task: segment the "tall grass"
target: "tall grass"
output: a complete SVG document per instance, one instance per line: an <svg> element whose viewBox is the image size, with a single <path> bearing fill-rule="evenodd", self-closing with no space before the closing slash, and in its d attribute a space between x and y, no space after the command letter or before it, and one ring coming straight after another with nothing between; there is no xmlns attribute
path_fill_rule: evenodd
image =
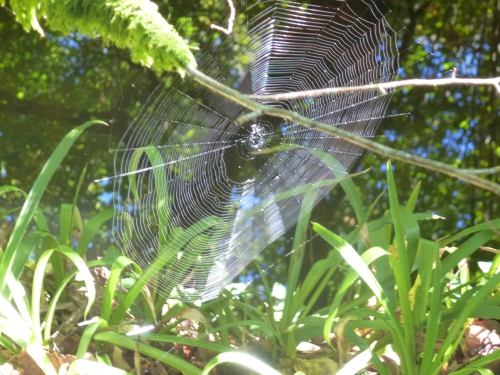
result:
<svg viewBox="0 0 500 375"><path fill-rule="evenodd" d="M315 262L302 279L304 250L315 193L314 186L306 192L295 232L292 254L285 287L275 283L261 272L264 288L263 303L256 306L248 302L247 290L224 289L219 299L203 304L189 305L168 301L153 289L155 274L171 259L160 255L147 269L142 269L131 259L123 255L85 263L85 254L96 232L113 214L112 210L103 211L87 221L82 219L76 205L80 181L73 203L61 205L60 226L58 236L51 234L38 204L54 172L79 134L94 123L89 121L67 135L47 162L26 199L7 246L0 259L0 332L0 345L16 356L24 349L46 374L58 374L47 354L56 323L57 307L77 274L84 283L87 296L83 319L90 318L90 309L96 300L96 290L90 268L107 266L109 271L102 297L81 336L69 373L128 373L113 367L113 363L102 350L111 345L134 350L137 358L148 357L188 374L204 374L220 364L230 362L247 366L251 357L241 352L254 338L261 351L269 353L270 364L281 373L288 373L300 370L312 375L321 367L342 374L352 374L370 365L381 374L392 374L394 370L383 356L393 352L398 364L398 373L406 375L437 375L447 365L459 346L471 318L500 318L500 299L498 295L500 255L495 257L488 272L472 277L465 271L456 272L471 254L492 239L500 228L500 219L478 225L436 242L422 236L419 223L424 220L436 220L436 215L416 212L419 189L419 183L402 206L389 163L387 169L387 197L391 208L380 218L371 218L374 207L382 196L366 208L352 180L331 156L314 150L309 150L338 173L338 177L324 184L340 183L353 207L357 223L352 232L340 237L319 223L312 223L312 229L332 247L326 257ZM206 218L185 230L172 229L169 254L173 254L221 221L215 216ZM194 348L210 354L202 371L179 353L168 353L159 348L169 343ZM452 374L463 375L486 368L489 363L500 359L500 350L470 362ZM323 336L326 345L320 358L306 357L297 350L298 344ZM30 255L42 237L46 247L37 250L34 272L28 288L21 281L21 276ZM315 308L334 277L342 279L334 286L335 296L326 307ZM131 324L153 325L154 331L130 337L125 332ZM198 330L183 338L180 322L198 321ZM137 154L145 153L153 165L162 164L161 157L150 148L143 148ZM264 374L277 372L253 357L252 368ZM460 238L468 238L444 258L441 249ZM48 272L54 273L55 287L48 293L43 283ZM71 248L71 232L74 227L82 233L75 249ZM97 363L86 360L85 353L96 350ZM15 186L0 187L0 194L19 191ZM28 226L34 219L39 230L28 233ZM162 211L168 209L160 196L156 203ZM289 190L275 199L284 199L297 192ZM41 312L41 301L48 301L46 315ZM165 177L159 172L154 176L161 184Z"/></svg>

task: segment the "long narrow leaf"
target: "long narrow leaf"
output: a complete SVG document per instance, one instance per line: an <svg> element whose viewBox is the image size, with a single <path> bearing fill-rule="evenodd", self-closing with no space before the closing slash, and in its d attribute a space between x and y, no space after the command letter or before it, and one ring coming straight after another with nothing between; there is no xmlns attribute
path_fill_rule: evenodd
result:
<svg viewBox="0 0 500 375"><path fill-rule="evenodd" d="M450 347L457 338L462 330L467 319L469 319L472 313L487 296L490 293L496 288L500 282L500 274L496 274L485 284L478 291L464 307L460 315L450 328L434 363L431 374L438 374L442 367L447 361L452 352L448 351Z"/></svg>
<svg viewBox="0 0 500 375"><path fill-rule="evenodd" d="M305 246L307 235L307 230L309 226L309 220L316 196L317 191L311 191L305 194L299 216L295 233L293 245L294 251L291 256L287 279L286 292L284 304L284 309L282 318L280 322L280 328L283 333L291 323L291 322L296 313L293 309L294 294L297 288L305 250Z"/></svg>
<svg viewBox="0 0 500 375"><path fill-rule="evenodd" d="M58 301L59 301L60 297L67 286L75 276L79 270L75 268L71 273L67 274L65 278L62 282L59 287L54 294L50 302L49 306L47 310L45 321L44 334L43 339L44 343L48 343L50 340L52 325ZM100 266L109 266L108 262L104 260L97 260L86 263L88 268Z"/></svg>
<svg viewBox="0 0 500 375"><path fill-rule="evenodd" d="M133 303L149 280L156 275L158 271L162 269L165 264L173 259L174 255L178 253L181 248L198 235L208 229L217 225L220 221L219 217L209 216L199 221L186 230L185 231L179 228L176 232L172 233L173 237L167 248L159 254L127 293L110 319L110 324L112 325L119 324L128 309Z"/></svg>
<svg viewBox="0 0 500 375"><path fill-rule="evenodd" d="M138 349L140 353L151 357L157 360L173 367L188 375L197 375L201 374L201 370L189 363L175 356L164 351L142 343L123 335L113 332L100 332L94 335L95 340L107 342L132 350Z"/></svg>
<svg viewBox="0 0 500 375"><path fill-rule="evenodd" d="M390 318L388 321L396 337L396 342L401 350L401 361L408 374L413 374L415 359L410 356L413 338L406 337L407 324L412 324L410 312L409 322L405 321L404 327L401 327L396 316L389 303L383 289L375 277L367 266L368 259L363 258L370 254L370 262L383 255L387 255L391 262L396 279L401 279L403 275L395 258L384 250L379 248L372 248L360 256L357 253L349 244L325 228L315 222L312 229L338 250L344 258L365 282L370 288L385 308L386 312ZM332 321L329 316L328 324ZM325 324L325 331L327 327Z"/></svg>
<svg viewBox="0 0 500 375"><path fill-rule="evenodd" d="M208 375L213 368L222 363L230 362L249 368L255 372L262 375L279 375L281 374L269 366L255 358L247 354L241 353L231 352L233 353L222 353L215 357L207 363L201 374L204 375Z"/></svg>
<svg viewBox="0 0 500 375"><path fill-rule="evenodd" d="M26 231L41 198L49 182L59 165L66 155L70 148L81 133L90 126L94 124L106 124L101 121L94 120L85 123L76 128L66 135L59 145L56 148L38 176L32 188L29 193L17 220L14 228L3 256L0 262L0 280L4 280L9 270L13 268L13 263L17 262L24 266L29 256L29 253L21 253L17 251L20 243ZM18 277L18 273L13 276Z"/></svg>
<svg viewBox="0 0 500 375"><path fill-rule="evenodd" d="M102 225L113 217L114 212L113 208L108 210L105 210L99 213L94 216L84 224L83 230L80 236L77 247L76 252L82 257L84 256L94 236L99 229Z"/></svg>
<svg viewBox="0 0 500 375"><path fill-rule="evenodd" d="M125 256L121 256L114 260L110 273L104 292L101 310L101 318L106 321L109 321L111 314L113 302L116 291L119 281L120 276L124 269L131 265L134 266L135 270L138 274L142 273L140 267L133 261L129 258Z"/></svg>
<svg viewBox="0 0 500 375"><path fill-rule="evenodd" d="M56 375L57 373L54 367L47 356L41 344L37 339L34 333L30 327L31 325L29 321L24 320L8 301L0 294L0 304L2 307L0 310L0 331L8 336L29 354L46 375Z"/></svg>

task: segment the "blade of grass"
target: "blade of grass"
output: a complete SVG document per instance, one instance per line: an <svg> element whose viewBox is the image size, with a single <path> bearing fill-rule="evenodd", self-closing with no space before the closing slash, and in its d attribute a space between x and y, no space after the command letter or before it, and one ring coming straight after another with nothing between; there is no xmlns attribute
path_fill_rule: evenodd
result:
<svg viewBox="0 0 500 375"><path fill-rule="evenodd" d="M274 316L274 306L273 299L271 293L272 291L269 284L267 277L257 261L253 261L254 265L257 269L261 277L262 282L264 286L265 295L268 303L266 314L268 321L269 325L276 328L276 322ZM246 315L247 309L243 309Z"/></svg>
<svg viewBox="0 0 500 375"><path fill-rule="evenodd" d="M413 213L415 208L416 203L420 189L421 185L421 181L419 181L411 193L409 198L408 199L406 206L409 212Z"/></svg>
<svg viewBox="0 0 500 375"><path fill-rule="evenodd" d="M335 251L331 251L326 259L319 260L313 264L304 281L300 291L294 300L294 305L292 310L298 311L307 298L310 298L306 307L300 315L305 316L316 302L339 265L341 257L339 253ZM314 292L312 296L311 295L314 289Z"/></svg>
<svg viewBox="0 0 500 375"><path fill-rule="evenodd" d="M465 236L470 234L486 230L490 230L492 227L500 230L500 219L496 219L488 222L476 225L470 228L468 228L451 237L444 239L439 242L439 247L443 247L451 243L457 239Z"/></svg>
<svg viewBox="0 0 500 375"><path fill-rule="evenodd" d="M416 302L413 307L414 319L417 328L422 329L423 323L425 323L426 313L428 304L427 303L429 297L431 285L433 277L433 265L438 248L436 243L428 240L421 239L420 244L420 257L418 272L418 276L421 284L417 288L415 298Z"/></svg>
<svg viewBox="0 0 500 375"><path fill-rule="evenodd" d="M25 321L17 311L13 307L10 302L0 295L0 304L2 307L0 310L0 331L9 337L29 354L46 375L57 375L57 372L47 356L41 344L37 339L31 328L31 321Z"/></svg>
<svg viewBox="0 0 500 375"><path fill-rule="evenodd" d="M99 317L95 317L91 323L86 326L84 331L80 338L80 340L77 351L76 356L77 359L83 359L87 351L89 345L94 334L100 326L105 326L106 322Z"/></svg>
<svg viewBox="0 0 500 375"><path fill-rule="evenodd" d="M78 268L67 274L65 278L62 282L59 287L54 294L51 300L46 314L44 331L43 340L44 343L49 343L51 334L52 325L57 305L61 295L67 286L73 278L78 273L79 269ZM100 266L109 266L107 261L103 260L96 260L87 263L86 266L88 268Z"/></svg>
<svg viewBox="0 0 500 375"><path fill-rule="evenodd" d="M94 335L94 340L107 342L132 350L136 350L137 345L140 353L173 367L188 375L200 375L202 371L193 365L171 354L165 352L161 350L134 340L124 335L119 334L115 332L111 332L100 332Z"/></svg>
<svg viewBox="0 0 500 375"><path fill-rule="evenodd" d="M129 258L125 256L119 256L113 263L111 268L109 277L105 288L104 293L101 310L101 318L106 321L109 321L111 314L113 302L117 287L120 280L120 276L124 269L125 269L129 266L133 266L137 274L141 274L143 272L138 265L133 261Z"/></svg>
<svg viewBox="0 0 500 375"><path fill-rule="evenodd" d="M34 327L40 327L40 300L42 295L43 281L45 274L47 263L56 251L58 252L71 260L77 268L85 283L87 290L88 303L85 312L85 317L88 313L96 297L96 292L93 278L84 261L69 247L64 245L57 248L44 252L40 258L34 273L33 281L32 304L32 316Z"/></svg>
<svg viewBox="0 0 500 375"><path fill-rule="evenodd" d="M391 256L389 258L395 276L401 309L402 314L403 326L405 334L405 352L408 351L407 355L409 362L407 363L409 374L413 374L415 370L415 335L412 310L408 298L408 294L411 288L411 282L410 275L418 244L419 234L418 224L410 218L411 214L408 210L405 215L406 208L400 207L390 161L387 164L387 171L388 193L395 234L395 241L397 248L398 262L394 262ZM405 243L405 219L407 222L410 233L406 232L406 236L408 247Z"/></svg>
<svg viewBox="0 0 500 375"><path fill-rule="evenodd" d="M480 358L470 363L463 368L459 370L450 373L449 375L465 375L470 374L479 369L483 368L492 362L500 360L500 350L496 350L491 353Z"/></svg>
<svg viewBox="0 0 500 375"><path fill-rule="evenodd" d="M482 246L488 241L495 236L495 233L488 229L479 232L475 234L460 245L453 253L448 255L442 262L441 269L441 276L443 277L459 264L462 259L466 258Z"/></svg>
<svg viewBox="0 0 500 375"><path fill-rule="evenodd" d="M419 245L420 237L420 229L417 221L414 217L412 213L404 206L399 207L400 212L400 216L406 235L406 248L408 260L408 263L410 267L410 271L412 270L416 256ZM408 285L411 287L411 284Z"/></svg>
<svg viewBox="0 0 500 375"><path fill-rule="evenodd" d="M161 334L156 334L148 333L141 335L141 339L160 342L174 343L201 348L218 352L236 351L230 346L225 346L201 340L197 337L196 339L171 335Z"/></svg>
<svg viewBox="0 0 500 375"><path fill-rule="evenodd" d="M81 218L81 216L78 210L77 203L78 198L83 182L87 169L87 164L86 164L83 169L80 175L77 185L75 193L72 204L73 210L72 219L73 217L73 222L76 228L79 232L82 232L83 228L83 224ZM72 233L70 233L71 237Z"/></svg>
<svg viewBox="0 0 500 375"><path fill-rule="evenodd" d="M112 315L110 319L110 324L115 325L120 323L129 307L133 304L135 300L142 290L152 277L156 276L157 272L162 269L164 265L175 257L183 246L184 246L195 237L211 227L218 225L220 218L213 216L209 216L199 221L186 230L178 228L171 233L172 240L158 255L150 265L142 274L125 296L118 307Z"/></svg>
<svg viewBox="0 0 500 375"><path fill-rule="evenodd" d="M167 232L169 220L170 212L168 201L169 199L166 172L165 168L161 167L165 163L161 154L154 146L144 147L143 150L147 155L150 160L153 170L156 192L157 190L156 199L156 207L159 223L158 223L160 230L158 236L159 245L164 246L167 244L168 240Z"/></svg>
<svg viewBox="0 0 500 375"><path fill-rule="evenodd" d="M2 334L0 334L0 346L2 346L13 354L15 355L19 355L20 353L20 351L14 344L10 339Z"/></svg>
<svg viewBox="0 0 500 375"><path fill-rule="evenodd" d="M86 253L87 249L93 238L96 233L102 225L113 217L114 211L113 209L109 209L101 212L97 214L90 219L85 223L79 239L77 249L76 247L76 251L82 258Z"/></svg>
<svg viewBox="0 0 500 375"><path fill-rule="evenodd" d="M497 288L500 281L500 274L496 274L485 284L478 291L463 308L462 312L449 329L446 337L436 357L433 368L431 370L432 375L438 374L443 365L447 362L449 358L453 353L448 350L459 335L462 330L465 323L480 304L493 290Z"/></svg>
<svg viewBox="0 0 500 375"><path fill-rule="evenodd" d="M222 329L245 326L254 326L256 327L267 335L271 337L276 337L280 342L283 347L286 347L286 343L278 332L272 327L271 327L264 322L257 320L248 320L244 321L239 321L225 324L213 329L209 330L209 333L213 333L217 332Z"/></svg>
<svg viewBox="0 0 500 375"><path fill-rule="evenodd" d="M41 198L49 182L57 168L66 155L70 148L81 133L90 126L94 124L106 124L101 121L93 120L85 123L79 126L66 135L65 137L56 148L38 176L32 188L29 193L17 220L3 256L0 262L0 280L4 280L8 272L14 268L15 263L19 264L18 271L12 275L16 278L20 276L16 273L22 270L30 254L28 253L21 253L17 251L20 243L26 231ZM4 295L5 289L1 288Z"/></svg>
<svg viewBox="0 0 500 375"><path fill-rule="evenodd" d="M389 325L392 329L400 349L400 358L403 366L409 375L414 374L414 370L415 358L410 356L412 340L414 349L414 337L406 338L407 330L406 325L411 325L413 331L410 309L410 319L406 320L402 328L399 321L391 307L383 289L375 277L367 266L368 261L372 261L380 256L387 255L391 262L392 268L399 286L403 277L402 272L395 257L380 248L372 248L368 250L360 256L349 244L339 237L317 223L313 223L313 228L320 236L337 249L340 253L353 269L367 284L382 304L389 317L388 321ZM405 295L403 290L400 292L404 299L407 299L407 290ZM403 306L406 301L400 301L402 308L408 309ZM329 316L327 324L333 322ZM325 325L325 329L329 332L330 328Z"/></svg>
<svg viewBox="0 0 500 375"><path fill-rule="evenodd" d="M275 370L257 359L247 354L241 353L232 352L230 353L222 353L215 357L207 363L205 367L201 373L201 375L208 375L213 368L222 363L230 362L249 368L255 372L259 374L266 375L280 375L280 373Z"/></svg>
<svg viewBox="0 0 500 375"><path fill-rule="evenodd" d="M294 251L291 256L289 268L287 276L286 293L284 303L283 315L279 326L281 332L285 332L295 316L297 311L293 310L294 293L296 292L301 271L303 258L305 251L305 244L307 236L307 230L309 226L309 221L317 191L309 191L304 196L296 227L293 244Z"/></svg>
<svg viewBox="0 0 500 375"><path fill-rule="evenodd" d="M439 249L437 244L429 245L432 250L433 254L432 256L435 267L432 276L432 291L426 328L424 347L422 354L422 360L420 366L420 374L428 374L431 372L431 368L436 352L434 348L436 343L441 323L441 305L442 301L441 296L442 296L441 275L441 261L439 258Z"/></svg>
<svg viewBox="0 0 500 375"><path fill-rule="evenodd" d="M346 338L359 347L362 351L369 351L371 356L371 361L378 371L379 375L390 375L390 372L384 364L377 355L377 354L373 352L373 343L371 347L360 337L353 331L350 329L346 329L345 334ZM352 361L359 357L357 355L355 358L351 359Z"/></svg>

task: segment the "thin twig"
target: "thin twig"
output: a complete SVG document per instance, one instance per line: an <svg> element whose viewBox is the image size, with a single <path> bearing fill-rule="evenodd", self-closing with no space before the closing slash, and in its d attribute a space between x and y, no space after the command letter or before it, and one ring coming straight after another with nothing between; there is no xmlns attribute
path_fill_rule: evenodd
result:
<svg viewBox="0 0 500 375"><path fill-rule="evenodd" d="M479 174L487 175L500 173L500 166L495 167L482 169L473 169L467 170L470 172L468 173Z"/></svg>
<svg viewBox="0 0 500 375"><path fill-rule="evenodd" d="M314 97L330 95L342 93L347 93L371 91L377 91L384 93L391 89L412 86L420 87L425 86L431 86L435 87L440 86L466 85L471 86L494 86L500 95L500 77L480 79L482 78L454 78L434 79L417 79L405 80L366 85L362 86L347 86L295 92L286 93L271 95L248 95L247 98L252 100L265 102L272 101L280 101Z"/></svg>
<svg viewBox="0 0 500 375"><path fill-rule="evenodd" d="M187 65L186 68L186 73L198 82L212 90L219 93L232 101L250 109L257 114L267 115L290 120L296 123L318 131L344 139L350 143L372 151L383 156L399 160L448 175L467 182L471 184L494 193L500 196L500 185L485 179L467 170L459 169L444 163L427 159L388 147L346 131L302 116L292 111L260 104L250 100L248 96L226 86L202 73L192 66ZM253 114L249 117L255 117Z"/></svg>
<svg viewBox="0 0 500 375"><path fill-rule="evenodd" d="M228 0L228 2L230 9L230 16L228 21L228 25L227 29L220 26L214 25L216 24L211 24L211 28L214 29L224 32L226 34L231 34L234 23L236 12L234 5L232 1L233 0Z"/></svg>

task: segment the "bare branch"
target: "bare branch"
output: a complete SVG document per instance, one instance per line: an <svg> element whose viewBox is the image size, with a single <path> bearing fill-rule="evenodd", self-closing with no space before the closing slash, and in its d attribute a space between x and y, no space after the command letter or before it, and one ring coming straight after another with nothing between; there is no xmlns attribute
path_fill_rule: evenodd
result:
<svg viewBox="0 0 500 375"><path fill-rule="evenodd" d="M214 29L224 32L226 34L231 34L234 23L236 12L234 5L232 1L233 0L228 0L228 2L230 9L230 16L228 21L228 25L227 29L220 26L214 25L216 24L211 24L211 28Z"/></svg>
<svg viewBox="0 0 500 375"><path fill-rule="evenodd" d="M382 145L339 128L328 125L302 116L294 112L261 104L249 99L250 97L226 86L202 73L192 66L187 65L186 68L186 73L198 82L212 90L226 97L232 101L252 110L252 112L246 119L252 119L259 115L266 115L288 119L298 124L344 139L350 143L370 150L380 155L402 161L445 174L462 180L476 186L494 193L500 196L500 185L485 179L477 175L470 170L459 169L447 164L417 156ZM484 86L486 80L482 80ZM495 82L500 81L498 77Z"/></svg>
<svg viewBox="0 0 500 375"><path fill-rule="evenodd" d="M280 101L304 98L323 96L342 93L346 93L370 91L378 91L384 94L391 89L412 86L431 86L435 87L440 86L452 86L456 85L479 86L494 86L500 95L500 77L482 79L480 78L454 78L436 79L427 80L423 79L417 79L405 80L366 85L362 86L347 86L314 90L286 93L271 95L248 95L247 98L257 101Z"/></svg>
<svg viewBox="0 0 500 375"><path fill-rule="evenodd" d="M495 174L500 173L500 166L495 167L482 169L473 169L467 170L471 173L476 174Z"/></svg>

